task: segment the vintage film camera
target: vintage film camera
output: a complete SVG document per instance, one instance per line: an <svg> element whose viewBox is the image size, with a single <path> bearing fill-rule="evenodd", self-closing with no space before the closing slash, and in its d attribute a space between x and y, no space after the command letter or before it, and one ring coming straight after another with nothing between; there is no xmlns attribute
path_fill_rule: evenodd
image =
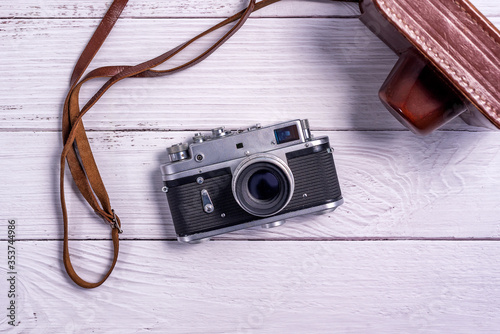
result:
<svg viewBox="0 0 500 334"><path fill-rule="evenodd" d="M167 148L170 162L161 166L164 186L177 235L179 241L193 243L219 234L260 225L266 228L278 226L284 223L285 219L326 210L334 210L344 202L342 197L328 137L312 138L307 120L295 120L266 127L254 126L243 131L232 132L219 128L213 129L210 137L197 132L190 143L180 143Z"/></svg>

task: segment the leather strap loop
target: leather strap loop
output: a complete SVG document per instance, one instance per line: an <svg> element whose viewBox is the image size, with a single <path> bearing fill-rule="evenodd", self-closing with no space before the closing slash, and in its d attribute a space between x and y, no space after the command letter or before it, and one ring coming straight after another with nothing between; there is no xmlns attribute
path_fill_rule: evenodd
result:
<svg viewBox="0 0 500 334"><path fill-rule="evenodd" d="M256 0L250 0L247 8L223 21L188 41L157 57L134 66L108 66L95 69L90 72L82 79L83 74L100 48L124 9L129 0L114 0L77 62L70 80L70 88L64 104L62 122L63 148L60 160L60 197L63 216L64 232L63 259L66 271L71 279L78 285L84 288L94 288L104 283L114 269L117 261L119 249L119 234L121 230L121 222L112 209L107 192L101 177L86 134L82 120L84 116L109 88L121 80L132 77L156 77L176 73L195 65L205 59L223 44L242 27L252 12L281 0L262 0L256 4ZM114 253L112 262L108 270L99 282L91 283L86 281L77 274L72 265L69 250L69 238L68 215L65 201L64 182L66 161L68 165L75 183L82 195L96 213L105 219L112 227L111 235L113 241ZM202 37L233 22L236 22L232 28L210 47L200 55L181 65L167 70L155 70L154 68L168 60ZM97 78L108 78L107 82L87 102L81 109L79 105L79 93L83 84Z"/></svg>
<svg viewBox="0 0 500 334"><path fill-rule="evenodd" d="M74 86L89 65L109 34L128 2L128 0L115 0L113 2L97 28L77 62L71 77L70 86Z"/></svg>

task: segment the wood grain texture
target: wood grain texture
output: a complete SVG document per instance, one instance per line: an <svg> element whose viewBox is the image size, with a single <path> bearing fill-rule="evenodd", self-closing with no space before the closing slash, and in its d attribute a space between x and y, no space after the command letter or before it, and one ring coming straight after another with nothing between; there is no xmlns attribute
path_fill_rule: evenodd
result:
<svg viewBox="0 0 500 334"><path fill-rule="evenodd" d="M191 17L227 17L242 9L248 4L248 0L226 0L222 1L212 0L192 0L188 1L182 0L159 1L151 0L130 0L123 14L124 18L149 18L153 17L166 18ZM110 1L104 1L82 0L69 4L60 0L24 0L19 2L5 1L0 4L0 18L7 18L99 18L103 16L109 5ZM326 0L283 0L280 2L251 15L255 17L284 17L289 16L300 17L353 16L359 14L358 4L337 2ZM474 0L473 2L487 17L496 17L500 15L497 5L491 0Z"/></svg>
<svg viewBox="0 0 500 334"><path fill-rule="evenodd" d="M500 132L471 133L461 132L439 132L425 138L419 138L407 132L317 132L316 135L328 135L335 150L336 163L346 203L333 213L320 216L299 217L291 220L285 226L270 230L254 229L226 235L222 238L265 239L309 238L318 239L352 238L500 238L500 211L496 203L500 195L500 146L491 144L500 142ZM158 239L175 237L165 195L160 191L162 184L159 166L168 160L165 148L171 144L186 140L192 132L90 132L89 137L113 206L122 221L126 232L121 238ZM62 144L59 133L1 132L0 139L10 150L0 162L0 170L17 172L0 174L0 184L8 184L11 191L0 194L0 207L5 208L0 215L0 220L15 216L22 224L20 232L21 238L62 238L58 182L59 168L57 164ZM68 207L71 219L71 236L75 238L97 238L108 237L109 227L100 220L79 196L74 196L74 187L68 172Z"/></svg>
<svg viewBox="0 0 500 334"><path fill-rule="evenodd" d="M69 283L61 268L59 243L52 241L17 242L19 257L18 280L19 326L11 333L204 333L480 333L494 333L498 328L500 285L499 255L500 243L494 242L245 242L218 241L192 246L162 241L126 241L121 244L120 262L107 284L95 290L85 291ZM96 277L106 264L109 245L102 241L72 242L75 263L82 274L89 278ZM5 323L0 323L0 329L8 328ZM0 299L3 309L6 300Z"/></svg>
<svg viewBox="0 0 500 334"><path fill-rule="evenodd" d="M135 129L162 130L209 129L224 124L230 127L239 127L263 119L270 121L308 117L316 130L401 130L405 129L387 111L379 101L378 90L397 60L390 50L356 19L261 19L249 21L241 31L211 57L194 68L172 76L153 79L130 79L115 85L99 102L86 117L86 128L96 130ZM86 20L11 20L5 22L0 32L0 61L4 72L0 92L2 99L0 107L0 129L59 130L62 104L74 63L93 30L93 23ZM160 54L213 25L219 20L124 20L120 21L91 67L121 64L135 64ZM173 61L171 66L189 58L208 46L214 35ZM104 82L97 79L82 90L82 103L87 100ZM479 130L456 120L445 128L456 130Z"/></svg>
<svg viewBox="0 0 500 334"><path fill-rule="evenodd" d="M192 0L188 1L180 0L159 1L153 0L130 0L122 14L124 18L161 18L210 17L228 17L248 6L248 0L226 0L222 1L212 0ZM103 1L81 0L73 3L69 3L59 0L50 0L46 1L36 0L24 0L20 2L3 1L0 5L0 17L9 18L91 18L101 18L109 6L110 1ZM299 1L295 0L282 0L282 1L252 14L253 17L277 17L292 16L297 17L324 16L350 16L359 15L358 4L354 3L333 2L326 0Z"/></svg>
<svg viewBox="0 0 500 334"><path fill-rule="evenodd" d="M324 19L267 19L263 20L250 20L238 34L207 60L195 67L177 75L154 79L135 79L123 81L111 89L86 117L87 128L98 130L131 129L193 129L201 127L209 129L223 123L231 127L252 123L257 119L301 118L305 113L316 118L313 123L325 129L368 129L374 127L373 120L383 129L404 129L386 111L378 100L377 91L397 58L355 18L347 21L352 28L352 34L346 35L343 31L346 20ZM21 20L5 24L0 52L3 65L7 70L0 92L4 96L0 128L29 129L35 126L40 130L55 130L60 128L61 104L74 63L93 28L93 23L86 20ZM121 20L91 66L96 67L114 64L134 64L158 55L189 39L220 20ZM212 36L172 63L177 64L207 47L216 36ZM104 81L97 80L82 91L82 101L87 100ZM18 63L19 56L25 59L24 63ZM370 59L377 62L376 66L371 65ZM30 75L18 75L28 70Z"/></svg>

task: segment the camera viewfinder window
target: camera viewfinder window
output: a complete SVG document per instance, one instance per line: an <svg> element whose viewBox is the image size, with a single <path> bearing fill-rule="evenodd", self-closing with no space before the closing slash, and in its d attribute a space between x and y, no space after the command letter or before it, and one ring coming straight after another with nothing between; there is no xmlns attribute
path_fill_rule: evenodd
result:
<svg viewBox="0 0 500 334"><path fill-rule="evenodd" d="M294 141L300 139L298 132L297 126L296 125L292 125L283 128L277 129L274 131L277 144L280 144L289 142Z"/></svg>

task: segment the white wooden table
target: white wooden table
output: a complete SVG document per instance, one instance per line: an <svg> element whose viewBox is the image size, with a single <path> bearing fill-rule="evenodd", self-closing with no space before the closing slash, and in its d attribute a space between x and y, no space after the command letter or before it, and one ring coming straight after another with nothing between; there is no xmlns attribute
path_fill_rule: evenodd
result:
<svg viewBox="0 0 500 334"><path fill-rule="evenodd" d="M420 138L405 130L381 105L376 92L396 61L396 56L357 20L358 5L320 1L285 1L254 14L239 33L207 60L181 74L155 79L135 79L118 83L95 107L85 120L94 152L114 208L124 223L120 257L113 275L102 287L89 291L77 287L67 278L62 263L62 224L58 186L61 111L72 68L110 1L4 0L0 3L0 186L0 329L20 333L493 333L500 331L500 133L469 126L458 119L428 137ZM330 136L346 204L331 214L290 219L284 226L269 230L258 228L227 234L200 245L178 244L163 193L159 165L167 160L165 147L193 136L193 132L223 125L232 130L258 123L269 124L297 118L309 118L314 134ZM132 0L91 67L120 64L136 64L168 50L244 7L246 0L167 1ZM68 182L71 248L76 268L87 279L97 279L110 262L109 226L101 223ZM8 222L15 219L16 327L8 325ZM500 3L489 0L473 1L495 25L500 26ZM212 36L191 49L190 56L208 45ZM85 89L82 96L90 97L98 82Z"/></svg>

